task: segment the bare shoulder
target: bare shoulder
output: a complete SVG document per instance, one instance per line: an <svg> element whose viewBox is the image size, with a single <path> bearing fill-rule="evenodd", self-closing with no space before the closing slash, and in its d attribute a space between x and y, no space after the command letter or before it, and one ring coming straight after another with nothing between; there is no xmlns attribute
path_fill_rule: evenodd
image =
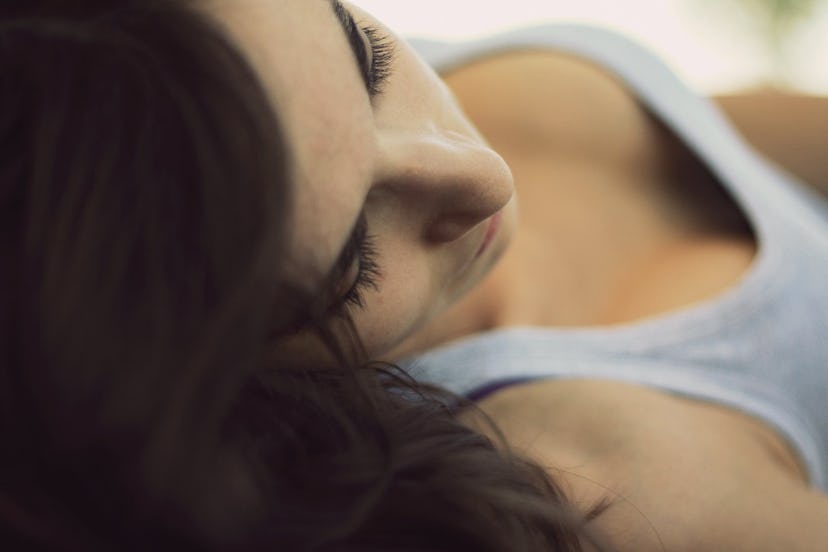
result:
<svg viewBox="0 0 828 552"><path fill-rule="evenodd" d="M483 409L495 420L515 448L544 465L567 488L574 502L585 509L606 497L613 505L594 522L620 550L661 550L796 551L825 550L828 545L828 498L808 486L795 455L779 435L752 417L717 406L684 399L635 385L598 381L553 381L530 384L505 390L480 403Z"/></svg>
<svg viewBox="0 0 828 552"><path fill-rule="evenodd" d="M824 151L825 138L828 133L828 96L818 96L771 90L755 90L718 97L714 99L734 125L756 149L787 169L807 183L828 196L828 158Z"/></svg>

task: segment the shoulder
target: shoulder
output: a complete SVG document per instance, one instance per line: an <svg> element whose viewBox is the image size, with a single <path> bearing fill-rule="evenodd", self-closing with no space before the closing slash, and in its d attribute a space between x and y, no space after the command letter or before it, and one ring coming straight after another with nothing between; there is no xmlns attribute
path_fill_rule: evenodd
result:
<svg viewBox="0 0 828 552"><path fill-rule="evenodd" d="M725 408L678 398L647 388L615 382L589 381L548 381L505 390L480 403L482 408L493 418L516 449L544 465L566 487L576 505L586 509L605 498L612 504L594 523L621 550L713 550L823 550L828 538L824 520L828 518L828 501L823 494L809 488L791 462L779 437L757 420Z"/></svg>

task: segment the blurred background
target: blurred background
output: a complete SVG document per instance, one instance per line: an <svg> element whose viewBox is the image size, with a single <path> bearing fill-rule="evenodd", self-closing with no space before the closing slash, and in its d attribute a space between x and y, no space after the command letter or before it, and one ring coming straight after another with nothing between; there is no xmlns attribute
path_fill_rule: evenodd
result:
<svg viewBox="0 0 828 552"><path fill-rule="evenodd" d="M692 86L701 93L710 94L765 87L795 90L815 94L828 95L828 0L475 0L352 0L403 34L453 40L471 38L529 24L545 22L575 22L604 26L628 35L650 47L664 59Z"/></svg>

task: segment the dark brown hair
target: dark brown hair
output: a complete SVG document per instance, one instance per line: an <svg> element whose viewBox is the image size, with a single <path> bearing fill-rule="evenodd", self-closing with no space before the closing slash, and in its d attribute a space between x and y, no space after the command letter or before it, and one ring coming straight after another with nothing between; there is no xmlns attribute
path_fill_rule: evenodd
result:
<svg viewBox="0 0 828 552"><path fill-rule="evenodd" d="M585 524L542 469L504 451L457 420L458 402L450 394L415 383L394 367L359 362L303 293L282 280L282 264L289 232L290 157L274 111L253 71L212 20L183 1L34 1L0 6L0 432L0 547L54 550L194 548L209 550L465 550L496 551L579 550ZM301 324L313 329L337 359L336 365L296 366L277 352L276 340Z"/></svg>

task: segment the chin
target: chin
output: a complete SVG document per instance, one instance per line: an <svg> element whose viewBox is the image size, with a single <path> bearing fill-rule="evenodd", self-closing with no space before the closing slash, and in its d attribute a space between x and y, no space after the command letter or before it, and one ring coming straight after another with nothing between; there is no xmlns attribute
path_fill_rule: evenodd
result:
<svg viewBox="0 0 828 552"><path fill-rule="evenodd" d="M454 288L451 293L436 302L428 311L424 313L412 331L408 332L405 337L379 352L381 356L395 361L424 351L442 343L448 338L457 337L455 323L463 318L470 306L473 313L475 304L481 297L475 297L473 293L479 286L484 293L481 284L497 265L508 249L517 226L518 211L515 197L504 208L501 226L497 236L488 249L477 259L476 264L467 274L465 280ZM463 322L459 326L466 327Z"/></svg>

